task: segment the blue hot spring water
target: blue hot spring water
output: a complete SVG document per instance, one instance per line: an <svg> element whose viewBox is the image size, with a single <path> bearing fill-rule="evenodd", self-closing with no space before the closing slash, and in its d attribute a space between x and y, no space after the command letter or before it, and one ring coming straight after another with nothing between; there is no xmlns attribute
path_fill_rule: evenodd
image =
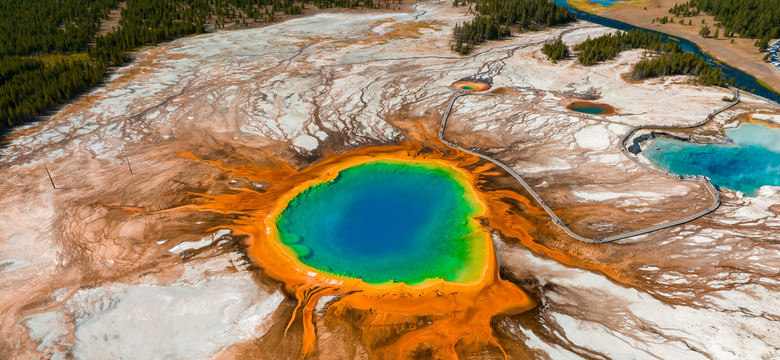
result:
<svg viewBox="0 0 780 360"><path fill-rule="evenodd" d="M292 249L303 263L320 270L343 276L362 279L369 283L403 282L413 284L436 278L457 282L467 282L477 279L485 250L484 234L473 219L481 209L467 188L467 181L463 175L442 165L407 161L378 161L355 166L341 171L336 179L310 187L291 201L277 220L281 241Z"/></svg>
<svg viewBox="0 0 780 360"><path fill-rule="evenodd" d="M655 139L643 154L658 166L674 174L695 175L704 175L709 177L715 185L733 190L740 191L748 195L755 195L757 190L764 185L780 186L780 129L772 128L756 124L746 124L734 129L726 130L726 135L734 142L726 144L701 144L663 138Z"/></svg>

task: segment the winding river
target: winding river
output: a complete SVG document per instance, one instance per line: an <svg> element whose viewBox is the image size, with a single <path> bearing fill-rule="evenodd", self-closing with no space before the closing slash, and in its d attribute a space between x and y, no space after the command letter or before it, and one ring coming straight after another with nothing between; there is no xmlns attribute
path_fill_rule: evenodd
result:
<svg viewBox="0 0 780 360"><path fill-rule="evenodd" d="M765 87L758 82L755 77L743 71L722 62L718 61L711 56L703 52L699 46L688 40L672 36L668 34L639 27L623 22L584 12L573 8L568 5L567 0L551 0L556 4L566 6L570 11L576 15L578 19L623 31L626 31L638 29L644 31L661 35L664 39L668 39L677 43L681 46L683 50L694 53L705 59L710 64L718 67L722 70L723 74L726 79L734 78L738 87L745 87L752 93L776 102L780 103L780 94L777 93Z"/></svg>

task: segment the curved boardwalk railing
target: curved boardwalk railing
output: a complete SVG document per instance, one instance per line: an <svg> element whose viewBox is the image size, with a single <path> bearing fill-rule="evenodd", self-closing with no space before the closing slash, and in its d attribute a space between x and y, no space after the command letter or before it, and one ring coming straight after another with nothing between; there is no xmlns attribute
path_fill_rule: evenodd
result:
<svg viewBox="0 0 780 360"><path fill-rule="evenodd" d="M635 127L624 136L621 142L621 152L641 167L648 170L671 179L701 183L713 197L713 202L709 207L690 216L680 219L646 228L603 238L598 237L588 238L575 233L559 218L539 195L517 172L507 165L496 159L491 157L460 146L443 138L447 122L457 100L465 96L476 95L502 97L498 95L489 93L461 93L454 96L450 102L440 124L438 136L439 140L451 147L468 153L490 162L500 167L515 178L523 187L540 205L548 214L556 225L573 238L590 243L606 243L630 238L677 226L700 218L716 210L721 204L721 194L706 176L671 175L641 162L632 154L628 150L626 146L628 141L637 131L645 129L682 129L700 126L706 123L719 113L739 103L740 94L738 89L731 88L734 93L733 101L729 104L712 112L702 121L692 124L680 126L645 126ZM624 123L555 111L561 113L594 121L623 124L628 125Z"/></svg>

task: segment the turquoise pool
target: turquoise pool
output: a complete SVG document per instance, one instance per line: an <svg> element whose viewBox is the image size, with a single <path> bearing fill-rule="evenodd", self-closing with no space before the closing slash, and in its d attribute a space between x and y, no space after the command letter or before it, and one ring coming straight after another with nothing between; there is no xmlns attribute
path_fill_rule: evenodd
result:
<svg viewBox="0 0 780 360"><path fill-rule="evenodd" d="M746 124L726 131L726 135L734 142L727 144L699 144L663 138L655 139L643 154L658 166L674 174L697 175L704 175L709 177L715 185L737 191L753 196L759 188L765 185L780 186L780 129L754 124Z"/></svg>

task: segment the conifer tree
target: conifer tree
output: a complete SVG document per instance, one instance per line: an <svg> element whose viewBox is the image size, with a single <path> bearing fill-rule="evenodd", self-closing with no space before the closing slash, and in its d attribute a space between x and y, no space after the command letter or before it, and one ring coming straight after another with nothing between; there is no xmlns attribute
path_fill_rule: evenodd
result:
<svg viewBox="0 0 780 360"><path fill-rule="evenodd" d="M705 25L705 26L702 27L699 33L699 35L705 38L706 38L709 36L711 31L709 27Z"/></svg>
<svg viewBox="0 0 780 360"><path fill-rule="evenodd" d="M510 36L512 27L516 27L518 31L530 31L563 24L576 20L574 16L569 12L565 6L559 6L548 0L465 0L473 4L478 15L471 21L460 24L454 29L452 49L461 54L468 54L477 45L488 40L498 39Z"/></svg>

